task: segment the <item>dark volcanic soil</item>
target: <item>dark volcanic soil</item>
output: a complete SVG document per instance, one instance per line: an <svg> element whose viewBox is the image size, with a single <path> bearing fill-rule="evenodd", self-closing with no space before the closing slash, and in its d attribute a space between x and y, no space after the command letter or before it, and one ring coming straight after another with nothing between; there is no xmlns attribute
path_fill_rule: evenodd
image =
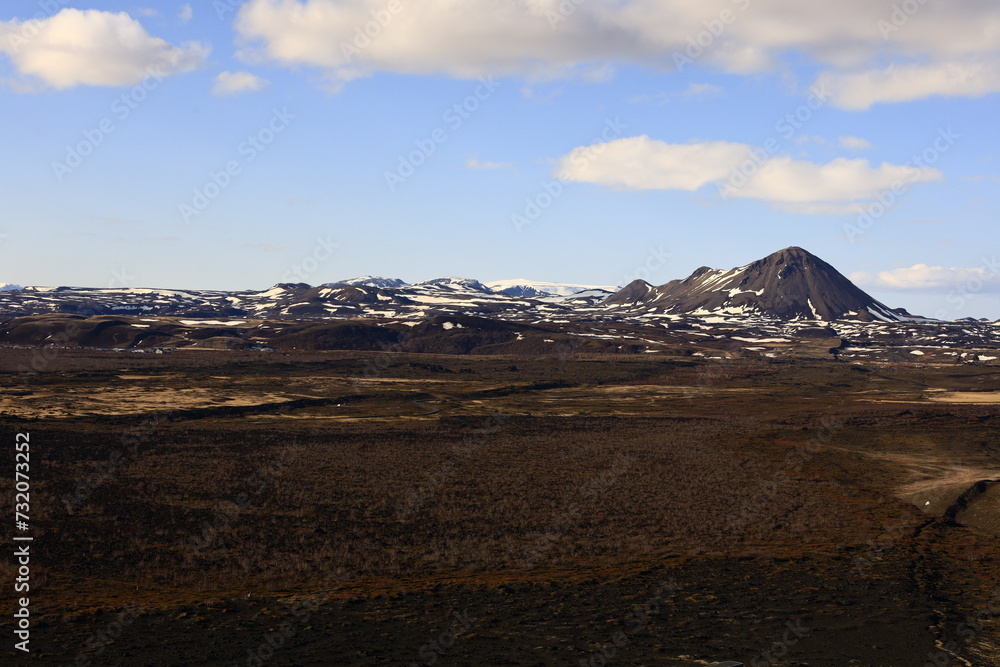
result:
<svg viewBox="0 0 1000 667"><path fill-rule="evenodd" d="M3 374L4 434L32 433L32 656L1 649L9 664L94 665L549 665L703 665L734 659L750 665L821 666L997 665L1000 553L989 515L997 500L989 482L955 511L957 497L979 480L1000 479L1000 405L988 401L940 402L941 392L984 395L999 388L990 368L864 368L833 362L676 361L577 356L563 359L311 353L258 364L222 351L159 359L69 353L26 384L14 373ZM13 559L5 555L0 581L11 592ZM0 368L16 368L15 351L0 351ZM0 609L9 619L15 601L9 592Z"/></svg>
<svg viewBox="0 0 1000 667"><path fill-rule="evenodd" d="M497 586L437 586L421 592L393 593L371 598L308 597L292 603L276 600L217 600L210 606L182 606L165 613L142 614L122 631L121 638L103 650L95 664L119 665L208 664L212 665L255 664L249 651L268 656L267 637L280 646L268 665L383 664L424 664L431 642L438 641L441 665L494 665L603 664L599 657L622 665L694 665L695 659L736 658L763 665L769 654L779 664L839 667L845 665L921 665L935 646L927 628L935 619L929 607L913 603L921 597L914 583L896 577L893 569L908 567L906 562L884 563L869 581L857 582L849 562L800 560L734 559L678 563L670 569L652 570L603 583L590 579L578 582L514 582ZM116 622L114 614L99 614L39 631L46 639L38 644L67 662L94 630ZM460 631L453 641L447 632L454 623Z"/></svg>

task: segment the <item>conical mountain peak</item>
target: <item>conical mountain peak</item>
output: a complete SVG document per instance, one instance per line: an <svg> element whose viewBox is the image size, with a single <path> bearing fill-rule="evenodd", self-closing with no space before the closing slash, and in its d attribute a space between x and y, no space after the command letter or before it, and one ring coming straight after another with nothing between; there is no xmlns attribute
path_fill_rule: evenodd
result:
<svg viewBox="0 0 1000 667"><path fill-rule="evenodd" d="M882 304L856 286L831 265L801 247L790 246L744 266L726 271L701 267L684 280L674 281L649 290L640 300L641 305L666 312L700 315L720 314L733 315L756 315L789 319L795 318L824 320L853 319L865 321L876 320L900 320L903 316ZM633 288L625 299L608 298L609 303L634 303L637 291Z"/></svg>

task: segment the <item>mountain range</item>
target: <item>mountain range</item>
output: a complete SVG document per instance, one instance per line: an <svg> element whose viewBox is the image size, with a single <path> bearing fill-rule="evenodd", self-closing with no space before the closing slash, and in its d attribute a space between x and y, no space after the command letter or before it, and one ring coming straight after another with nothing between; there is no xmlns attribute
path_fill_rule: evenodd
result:
<svg viewBox="0 0 1000 667"><path fill-rule="evenodd" d="M452 277L435 279L416 283L412 285L398 278L387 278L375 276L363 276L355 278L342 280L330 284L342 284L392 289L414 286L418 287L439 285L471 289L478 291L490 291L520 297L568 296L591 290L599 290L610 294L616 291L616 287L571 284L521 279L503 280L481 283L477 280Z"/></svg>
<svg viewBox="0 0 1000 667"><path fill-rule="evenodd" d="M153 353L181 349L270 350L404 350L417 353L506 355L641 354L719 359L750 355L773 360L832 357L853 363L898 362L949 364L988 364L1000 359L1000 323L966 319L950 322L918 317L875 300L820 258L793 246L732 270L700 268L687 277L656 286L637 280L619 289L517 280L483 283L477 280L449 277L408 284L399 279L367 276L315 286L302 283L281 283L263 291L221 291L126 288L30 287L0 291L0 345L22 347L61 346Z"/></svg>
<svg viewBox="0 0 1000 667"><path fill-rule="evenodd" d="M688 315L760 318L774 320L863 321L908 321L917 319L904 310L891 308L865 293L829 264L799 247L789 247L741 267L725 270L702 267L686 278L655 286L639 279L621 288L512 279L485 283L469 278L447 277L409 284L398 278L365 276L314 286L303 283L282 283L263 291L213 291L132 288L10 287L0 293L0 316L20 316L54 312L101 314L136 313L193 317L234 317L297 319L366 317L411 319L449 313L517 319L543 319L555 317L591 317L598 313L622 316Z"/></svg>

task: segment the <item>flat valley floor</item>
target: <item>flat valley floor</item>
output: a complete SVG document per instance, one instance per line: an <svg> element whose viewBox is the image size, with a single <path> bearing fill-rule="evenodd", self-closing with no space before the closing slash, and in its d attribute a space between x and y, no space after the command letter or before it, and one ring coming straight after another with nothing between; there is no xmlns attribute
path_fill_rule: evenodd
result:
<svg viewBox="0 0 1000 667"><path fill-rule="evenodd" d="M828 666L1000 666L1000 479L1000 368L978 365L856 364L830 359L700 359L647 355L500 357L341 352L261 353L202 350L159 355L66 350L49 356L38 375L17 372L37 350L1 349L0 406L3 439L30 432L32 533L31 656L13 650L13 632L5 631L4 664L87 665L706 665L731 659L751 665ZM0 576L3 614L9 629L15 602L13 549L5 549ZM3 507L14 507L13 481L3 486Z"/></svg>

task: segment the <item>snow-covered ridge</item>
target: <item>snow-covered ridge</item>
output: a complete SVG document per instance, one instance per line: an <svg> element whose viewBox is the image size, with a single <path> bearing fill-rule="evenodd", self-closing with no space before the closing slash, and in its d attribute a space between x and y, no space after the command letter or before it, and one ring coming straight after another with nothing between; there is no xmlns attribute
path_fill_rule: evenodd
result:
<svg viewBox="0 0 1000 667"><path fill-rule="evenodd" d="M381 288L395 288L408 286L408 283L398 278L386 278L379 276L373 276L367 275L350 279L340 280L333 283L328 283L323 286L330 286L340 284L359 286L365 286Z"/></svg>
<svg viewBox="0 0 1000 667"><path fill-rule="evenodd" d="M491 291L489 288L477 280L468 278L450 277L444 277L423 281L415 284L413 287L445 288L455 290L471 290L487 292Z"/></svg>
<svg viewBox="0 0 1000 667"><path fill-rule="evenodd" d="M582 292L593 291L599 291L613 293L617 288L613 286L606 286L575 284L541 281L535 281L524 279L510 279L487 282L486 286L493 291L520 297L551 296L571 296Z"/></svg>
<svg viewBox="0 0 1000 667"><path fill-rule="evenodd" d="M517 297L536 297L559 296L567 297L586 292L591 298L601 293L608 295L619 289L614 286L566 283L520 279L499 280L484 283L475 279L456 277L445 277L432 279L410 284L398 278L388 278L377 276L366 275L324 284L322 287L333 287L337 285L363 286L384 289L415 288L445 288L455 290L487 291Z"/></svg>

